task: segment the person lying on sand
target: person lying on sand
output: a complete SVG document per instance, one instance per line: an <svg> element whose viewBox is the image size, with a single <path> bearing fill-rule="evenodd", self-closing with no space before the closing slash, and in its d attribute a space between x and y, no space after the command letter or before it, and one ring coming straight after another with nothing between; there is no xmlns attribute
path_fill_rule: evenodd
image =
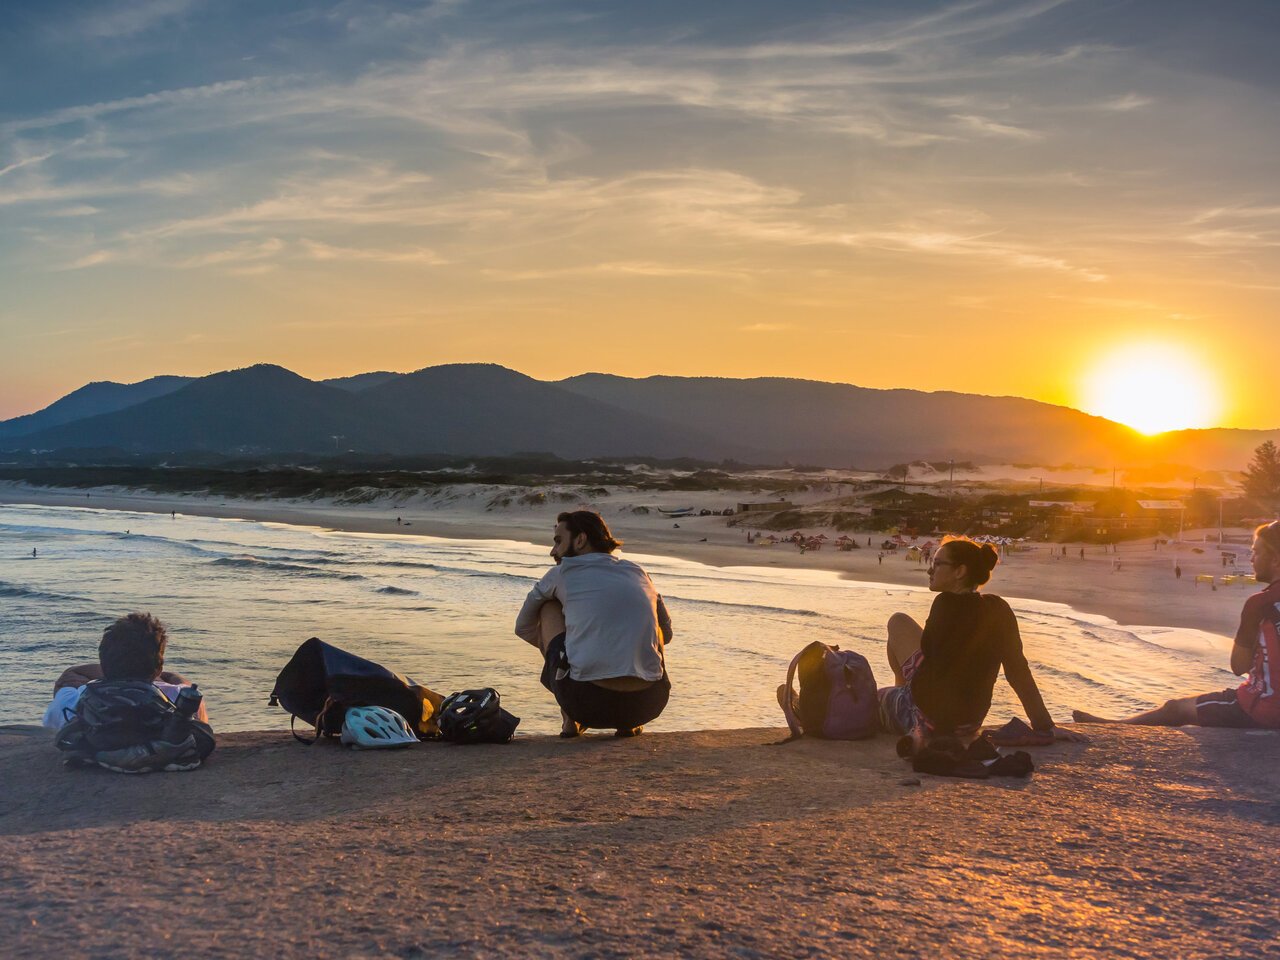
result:
<svg viewBox="0 0 1280 960"><path fill-rule="evenodd" d="M1214 727L1257 728L1280 728L1280 697L1275 686L1280 673L1280 520L1259 526L1254 532L1251 559L1257 580L1268 586L1246 599L1230 656L1230 669L1237 675L1248 673L1247 680L1237 688L1167 701L1154 710L1119 720L1098 717L1081 711L1073 711L1073 719L1083 723L1118 722L1139 725L1171 726L1194 725Z"/></svg>
<svg viewBox="0 0 1280 960"><path fill-rule="evenodd" d="M150 614L134 613L115 621L103 632L96 671L91 663L64 672L45 718L45 724L58 730L54 745L65 754L68 767L96 766L127 774L195 770L216 747L200 692L175 675L168 675L180 682L174 685L162 679L167 635L163 624Z"/></svg>
<svg viewBox="0 0 1280 960"><path fill-rule="evenodd" d="M943 540L928 569L930 589L938 594L923 628L907 613L894 613L888 621L887 655L897 685L879 690L881 727L887 732L910 735L923 742L936 737L975 738L990 708L994 685L1001 667L1027 713L1036 732L1061 740L1084 741L1086 737L1055 725L1043 701L1024 654L1016 618L1008 604L998 596L978 592L1000 559L994 547L961 537L950 537Z"/></svg>
<svg viewBox="0 0 1280 960"><path fill-rule="evenodd" d="M621 545L597 512L582 510L559 514L550 552L556 563L530 591L514 625L517 636L540 649L545 660L540 681L555 697L563 715L562 737L577 737L585 728L614 729L618 736L635 736L667 706L670 690L663 649L673 636L669 614L647 573L638 564L613 556Z"/></svg>
<svg viewBox="0 0 1280 960"><path fill-rule="evenodd" d="M158 619L148 613L132 613L115 621L104 631L99 647L99 662L83 664L66 669L54 684L54 697L44 712L42 725L51 730L60 730L75 714L75 708L87 683L102 680L150 680L171 702L176 700L182 688L191 685L182 675L162 670L167 642L167 630ZM195 719L208 724L207 710L202 698Z"/></svg>

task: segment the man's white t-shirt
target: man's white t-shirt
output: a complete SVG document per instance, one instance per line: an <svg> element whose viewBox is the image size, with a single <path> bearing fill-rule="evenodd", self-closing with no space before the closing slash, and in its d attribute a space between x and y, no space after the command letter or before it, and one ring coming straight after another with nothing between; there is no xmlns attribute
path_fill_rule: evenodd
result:
<svg viewBox="0 0 1280 960"><path fill-rule="evenodd" d="M539 612L542 605L553 598L562 604L566 623L565 648L572 678L581 682L630 676L650 681L660 680L664 674L663 643L673 635L669 615L649 576L639 565L607 553L592 553L564 558L558 565L550 569L530 592L516 621L515 633L535 645L539 635Z"/></svg>
<svg viewBox="0 0 1280 960"><path fill-rule="evenodd" d="M85 686L79 687L62 687L55 692L53 699L44 712L42 724L45 728L57 731L75 716L75 708ZM173 684L157 680L152 683L171 701L176 701L179 691L190 684ZM209 723L204 701L202 699L195 719Z"/></svg>

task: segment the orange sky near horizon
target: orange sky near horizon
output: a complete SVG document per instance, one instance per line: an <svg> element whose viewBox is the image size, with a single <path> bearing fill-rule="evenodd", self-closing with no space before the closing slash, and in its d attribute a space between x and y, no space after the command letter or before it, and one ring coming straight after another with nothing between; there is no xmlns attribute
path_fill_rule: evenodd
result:
<svg viewBox="0 0 1280 960"><path fill-rule="evenodd" d="M1199 374L1204 396L1169 425L1280 428L1280 397L1255 389L1259 357L1280 354L1280 211L1271 160L1280 144L1276 70L1257 46L1274 14L1248 3L1230 24L1192 3L1104 10L1063 0L920 4L735 4L732 23L710 9L551 2L540 8L387 2L358 17L340 4L315 2L300 18L257 6L109 4L54 32L38 13L1 41L0 72L9 89L0 125L0 419L32 412L89 381L200 374L272 361L313 379L456 362L496 362L544 380L595 370L623 375L782 376L899 388L1022 396L1122 418L1097 404L1095 368L1132 343L1179 351L1190 366L1179 374L1133 370L1128 423L1170 412Z"/></svg>

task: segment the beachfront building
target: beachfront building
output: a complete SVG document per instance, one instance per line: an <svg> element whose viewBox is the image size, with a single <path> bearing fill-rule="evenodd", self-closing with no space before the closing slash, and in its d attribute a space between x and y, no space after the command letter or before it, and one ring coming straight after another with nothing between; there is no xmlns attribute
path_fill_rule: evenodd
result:
<svg viewBox="0 0 1280 960"><path fill-rule="evenodd" d="M748 502L738 502L736 509L737 514L747 513L770 512L793 509L795 505L790 501L782 500L774 501Z"/></svg>

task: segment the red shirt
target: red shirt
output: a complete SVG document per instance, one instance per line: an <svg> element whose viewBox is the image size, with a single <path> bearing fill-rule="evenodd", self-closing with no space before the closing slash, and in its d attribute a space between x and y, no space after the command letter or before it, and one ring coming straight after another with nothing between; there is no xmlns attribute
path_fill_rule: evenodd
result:
<svg viewBox="0 0 1280 960"><path fill-rule="evenodd" d="M1280 668L1280 579L1246 600L1242 613L1240 626L1235 637L1235 644L1255 652L1248 679L1237 689L1237 700L1242 709L1259 725L1270 727L1280 727L1280 698L1277 694L1276 685Z"/></svg>

